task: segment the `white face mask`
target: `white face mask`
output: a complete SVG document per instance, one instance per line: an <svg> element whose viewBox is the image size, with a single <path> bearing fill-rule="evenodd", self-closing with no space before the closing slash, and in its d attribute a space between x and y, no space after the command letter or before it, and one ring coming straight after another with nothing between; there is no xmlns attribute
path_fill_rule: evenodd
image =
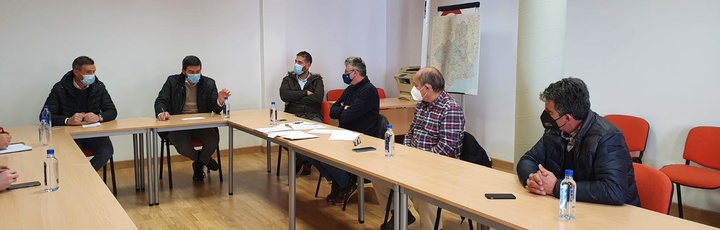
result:
<svg viewBox="0 0 720 230"><path fill-rule="evenodd" d="M413 100L417 101L421 101L423 98L423 97L420 91L414 86L413 87L410 92L413 98Z"/></svg>

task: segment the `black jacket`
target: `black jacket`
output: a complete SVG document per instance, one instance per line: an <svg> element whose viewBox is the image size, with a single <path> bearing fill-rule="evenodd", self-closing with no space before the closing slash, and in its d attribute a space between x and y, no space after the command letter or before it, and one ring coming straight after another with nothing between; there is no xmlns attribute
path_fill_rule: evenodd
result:
<svg viewBox="0 0 720 230"><path fill-rule="evenodd" d="M330 113L331 118L339 120L339 127L362 133L371 136L375 136L378 129L379 113L379 96L376 87L366 78L357 84L348 86L338 100L332 105ZM349 106L349 109L344 109L344 106Z"/></svg>
<svg viewBox="0 0 720 230"><path fill-rule="evenodd" d="M285 112L294 114L297 116L303 115L309 119L312 119L316 117L322 117L320 106L323 99L324 91L324 84L321 75L311 73L303 89L300 88L300 85L294 72L288 72L288 75L284 77L279 90L281 99L285 102ZM308 96L307 94L308 90L314 94Z"/></svg>
<svg viewBox="0 0 720 230"><path fill-rule="evenodd" d="M634 170L623 134L611 123L591 110L576 134L576 144L571 151L574 153L575 159L573 178L577 184L577 201L617 205L628 204L639 206L640 202L634 176ZM554 189L554 196L559 197L559 185L564 176L563 164L565 156L567 141L561 137L559 131L546 130L541 139L519 161L517 167L518 177L524 186L529 175L538 171L538 164L542 164L545 168L553 173L558 179Z"/></svg>
<svg viewBox="0 0 720 230"><path fill-rule="evenodd" d="M185 103L186 89L186 76L183 74L176 74L168 77L157 97L154 104L155 112L154 116L156 116L164 110L172 115L180 114L181 113ZM198 113L206 113L210 112L219 113L222 108L217 104L218 94L217 88L214 80L206 76L202 75L196 86L197 88L197 101Z"/></svg>
<svg viewBox="0 0 720 230"><path fill-rule="evenodd" d="M75 87L73 83L73 79L74 75L72 71L68 71L53 87L45 102L48 106L52 116L52 122L53 126L61 126L65 125L65 119L70 117L79 112L91 112L103 117L103 122L115 120L117 116L116 108L103 82L96 78L95 82L89 85L85 90L88 90L88 99L87 103L88 111L79 111L78 106L78 100L74 94L71 87Z"/></svg>

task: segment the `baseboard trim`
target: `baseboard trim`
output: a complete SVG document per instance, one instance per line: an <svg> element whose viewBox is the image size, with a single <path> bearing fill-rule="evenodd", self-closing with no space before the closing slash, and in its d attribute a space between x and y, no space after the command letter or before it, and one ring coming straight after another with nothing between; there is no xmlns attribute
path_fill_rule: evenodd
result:
<svg viewBox="0 0 720 230"><path fill-rule="evenodd" d="M492 167L495 169L506 172L510 173L515 174L514 167L514 163L493 158L491 158L492 160Z"/></svg>

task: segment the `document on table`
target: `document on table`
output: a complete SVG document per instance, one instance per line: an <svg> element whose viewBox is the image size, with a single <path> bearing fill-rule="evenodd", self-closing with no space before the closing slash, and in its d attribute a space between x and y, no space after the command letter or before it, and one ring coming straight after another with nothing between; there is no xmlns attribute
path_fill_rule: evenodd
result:
<svg viewBox="0 0 720 230"><path fill-rule="evenodd" d="M308 139L313 138L317 138L318 136L310 134L300 131L284 131L280 132L277 132L269 133L267 137L274 138L278 136L288 139L293 140Z"/></svg>
<svg viewBox="0 0 720 230"><path fill-rule="evenodd" d="M360 134L355 132L342 130L340 131L333 132L329 138L329 140L345 140L352 141L357 140Z"/></svg>
<svg viewBox="0 0 720 230"><path fill-rule="evenodd" d="M10 144L6 149L0 150L0 154L4 154L18 152L33 150L31 149L33 148L22 143L16 143L14 144Z"/></svg>
<svg viewBox="0 0 720 230"><path fill-rule="evenodd" d="M310 123L311 122L302 122L298 123L289 123L288 125L294 130L303 130L320 129L327 128L323 125Z"/></svg>
<svg viewBox="0 0 720 230"><path fill-rule="evenodd" d="M85 124L81 126L84 128L98 127L101 126L101 123L97 122L94 123L89 124Z"/></svg>
<svg viewBox="0 0 720 230"><path fill-rule="evenodd" d="M322 129L314 129L310 131L307 133L314 134L333 134L335 132L343 131L341 130Z"/></svg>
<svg viewBox="0 0 720 230"><path fill-rule="evenodd" d="M272 127L266 128L259 128L255 130L265 133L268 133L275 132L291 130L292 129L283 124Z"/></svg>
<svg viewBox="0 0 720 230"><path fill-rule="evenodd" d="M185 121L192 120L202 120L206 118L204 117L190 117L186 118L182 118L181 120Z"/></svg>

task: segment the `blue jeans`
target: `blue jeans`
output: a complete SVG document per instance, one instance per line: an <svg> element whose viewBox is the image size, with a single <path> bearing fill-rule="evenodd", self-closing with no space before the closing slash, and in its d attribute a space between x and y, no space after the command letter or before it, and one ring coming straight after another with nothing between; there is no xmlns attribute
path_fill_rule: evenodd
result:
<svg viewBox="0 0 720 230"><path fill-rule="evenodd" d="M333 182L333 190L341 188L346 188L351 186L351 182L350 177L346 171L337 168L328 164L326 164L311 158L306 158L310 163L317 168L321 175L327 179Z"/></svg>

